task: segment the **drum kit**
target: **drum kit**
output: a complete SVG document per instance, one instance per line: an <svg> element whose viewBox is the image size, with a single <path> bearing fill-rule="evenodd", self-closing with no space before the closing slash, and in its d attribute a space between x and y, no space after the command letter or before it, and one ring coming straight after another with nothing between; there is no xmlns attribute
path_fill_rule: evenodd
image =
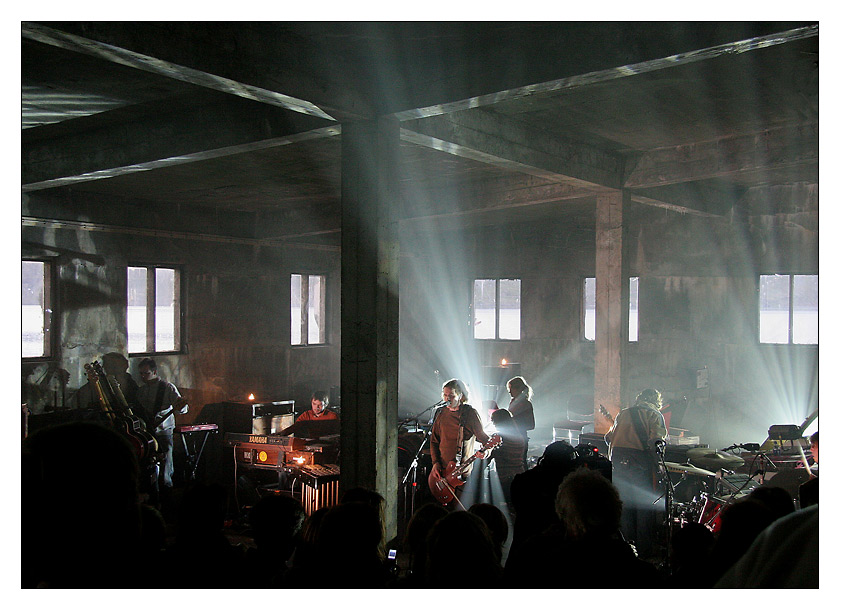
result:
<svg viewBox="0 0 841 611"><path fill-rule="evenodd" d="M672 488L676 488L687 479L694 483L693 497L688 502L671 502L670 522L682 526L689 522L700 523L713 532L718 532L720 527L721 513L729 504L747 495L750 491L759 485L747 475L734 472L746 462L737 455L718 450L706 448L692 448L687 451L687 462L683 464L672 462L662 462L669 474L680 474L680 479Z"/></svg>

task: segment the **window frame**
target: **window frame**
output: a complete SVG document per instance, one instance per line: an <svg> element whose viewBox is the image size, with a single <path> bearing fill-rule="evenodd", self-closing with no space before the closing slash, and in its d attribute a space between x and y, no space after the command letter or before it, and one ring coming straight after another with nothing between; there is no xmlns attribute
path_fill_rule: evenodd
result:
<svg viewBox="0 0 841 611"><path fill-rule="evenodd" d="M170 355L183 353L185 345L184 329L185 311L185 293L183 267L178 265L166 264L133 263L126 266L125 276L126 280L126 349L129 356ZM128 312L129 304L128 293L129 289L128 274L131 268L146 269L146 340L145 351L130 351L129 346L129 316ZM170 350L158 350L156 333L157 323L157 312L156 308L157 294L156 273L158 269L174 270L173 288L176 313L173 318L174 348Z"/></svg>
<svg viewBox="0 0 841 611"><path fill-rule="evenodd" d="M289 322L290 338L290 347L294 348L317 347L329 345L328 324L328 298L327 294L328 278L328 273L291 272L289 278L290 298L289 302L290 310ZM320 278L322 287L320 304L318 306L319 313L323 322L321 329L321 342L310 342L309 316L310 282L313 277ZM292 317L294 310L292 299L292 281L295 276L301 277L300 303L300 343L293 343L292 327L293 323Z"/></svg>
<svg viewBox="0 0 841 611"><path fill-rule="evenodd" d="M60 320L57 301L57 266L54 259L45 257L21 257L21 264L28 262L42 263L44 267L43 276L44 286L42 330L44 335L43 344L43 354L38 356L21 356L22 362L36 362L54 359L57 352L58 325Z"/></svg>
<svg viewBox="0 0 841 611"><path fill-rule="evenodd" d="M814 277L819 280L819 274L791 273L778 273L759 274L757 278L756 292L757 294L757 343L761 345L774 346L819 346L819 335L816 342L794 342L794 317L795 313L794 300L795 277ZM767 341L762 341L762 311L763 313L761 298L762 278L773 276L788 277L787 332L787 341L783 342Z"/></svg>
<svg viewBox="0 0 841 611"><path fill-rule="evenodd" d="M479 341L494 341L513 342L522 341L522 278L506 277L484 277L480 278L473 278L470 285L470 292L471 326L473 330L472 335L474 340ZM494 315L495 319L494 332L494 337L484 338L476 337L476 324L475 289L477 281L494 281ZM500 338L501 306L500 308L501 284L502 281L515 281L519 283L518 306L518 313L519 325L517 338Z"/></svg>

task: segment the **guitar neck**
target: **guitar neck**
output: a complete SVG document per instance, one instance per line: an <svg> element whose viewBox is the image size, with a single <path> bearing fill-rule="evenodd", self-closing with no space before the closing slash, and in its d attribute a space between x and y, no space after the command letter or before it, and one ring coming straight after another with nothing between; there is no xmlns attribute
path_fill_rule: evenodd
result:
<svg viewBox="0 0 841 611"><path fill-rule="evenodd" d="M494 434L487 443L483 445L480 449L459 465L459 466L456 470L456 474L460 476L467 467L485 452L495 447L500 442L498 434Z"/></svg>

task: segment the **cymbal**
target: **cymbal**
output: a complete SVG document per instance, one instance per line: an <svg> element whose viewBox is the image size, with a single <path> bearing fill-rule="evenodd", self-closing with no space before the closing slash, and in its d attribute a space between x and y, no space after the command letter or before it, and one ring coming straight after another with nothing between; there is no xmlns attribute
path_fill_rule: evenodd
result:
<svg viewBox="0 0 841 611"><path fill-rule="evenodd" d="M681 464L670 462L664 462L669 471L705 476L715 476L715 472L708 471L691 465Z"/></svg>
<svg viewBox="0 0 841 611"><path fill-rule="evenodd" d="M732 469L740 466L744 464L744 459L735 455L708 448L692 448L687 451L687 458L692 462L703 468L712 469L725 468Z"/></svg>

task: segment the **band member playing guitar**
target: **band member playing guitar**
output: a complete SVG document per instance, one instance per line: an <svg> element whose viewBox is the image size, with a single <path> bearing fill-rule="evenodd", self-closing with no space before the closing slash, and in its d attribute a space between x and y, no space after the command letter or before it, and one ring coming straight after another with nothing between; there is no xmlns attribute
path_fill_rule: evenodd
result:
<svg viewBox="0 0 841 611"><path fill-rule="evenodd" d="M607 419L612 421L612 428L604 435L609 447L609 456L613 466L613 481L618 489L623 502L622 521L622 531L625 537L634 541L642 557L653 554L655 545L656 516L654 504L659 496L655 491L657 461L656 448L665 446L667 431L664 418L660 411L663 405L662 395L658 389L648 388L639 393L633 406L621 410L614 418L602 405L599 410Z"/></svg>
<svg viewBox="0 0 841 611"><path fill-rule="evenodd" d="M442 390L442 399L446 402L436 415L430 434L430 451L432 462L432 467L429 478L430 489L435 495L443 486L438 483L444 477L451 462L457 465L472 456L475 439L486 446L490 439L484 431L477 411L468 404L468 392L466 386L461 380L451 379L444 384ZM463 481L467 479L472 469L472 464L466 464L459 474L459 480ZM457 499L462 487L458 487L452 492Z"/></svg>
<svg viewBox="0 0 841 611"><path fill-rule="evenodd" d="M137 400L143 415L149 425L149 429L154 435L158 443L162 466L158 483L164 488L172 488L173 460L173 436L175 425L174 412L185 413L190 409L186 401L180 394L175 385L159 377L155 361L150 358L143 358L138 367L140 375L144 383L140 387L137 394Z"/></svg>

